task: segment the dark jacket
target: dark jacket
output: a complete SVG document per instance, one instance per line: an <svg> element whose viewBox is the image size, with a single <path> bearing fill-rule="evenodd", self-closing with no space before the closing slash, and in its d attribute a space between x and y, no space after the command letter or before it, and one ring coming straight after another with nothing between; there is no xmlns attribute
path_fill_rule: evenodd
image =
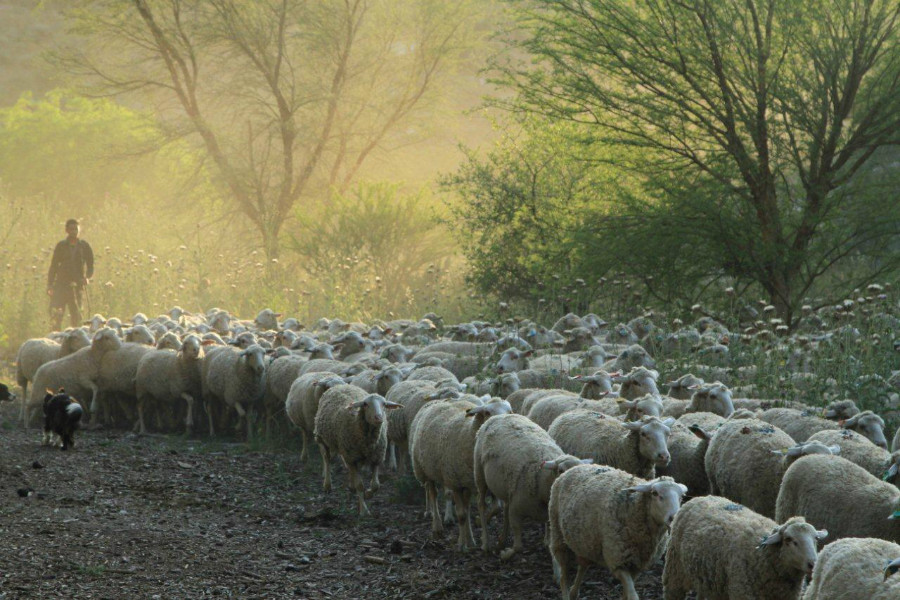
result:
<svg viewBox="0 0 900 600"><path fill-rule="evenodd" d="M65 239L58 243L54 250L48 274L48 289L60 285L67 285L73 283L80 285L85 278L92 278L94 269L94 259L92 249L86 241L79 239L74 246Z"/></svg>

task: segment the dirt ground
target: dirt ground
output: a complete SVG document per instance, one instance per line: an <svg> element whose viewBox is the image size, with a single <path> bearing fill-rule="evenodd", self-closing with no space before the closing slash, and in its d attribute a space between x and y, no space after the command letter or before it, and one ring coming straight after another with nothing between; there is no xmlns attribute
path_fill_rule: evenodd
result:
<svg viewBox="0 0 900 600"><path fill-rule="evenodd" d="M119 430L80 431L74 452L41 447L38 429L27 432L12 424L12 405L0 408L0 598L170 599L175 598L445 599L504 598L521 600L560 597L537 523L528 530L525 553L507 563L479 551L455 552L455 526L449 528L443 540L432 541L428 522L422 517L423 495L414 479L387 474L382 488L369 503L373 517L358 519L354 500L344 487L345 472L335 464L335 492L322 493L318 455L307 465L300 464L298 452L265 452L232 440L186 439L174 436L137 436ZM594 569L589 576L582 598L621 598L621 588L606 570ZM660 566L636 582L641 599L660 599Z"/></svg>

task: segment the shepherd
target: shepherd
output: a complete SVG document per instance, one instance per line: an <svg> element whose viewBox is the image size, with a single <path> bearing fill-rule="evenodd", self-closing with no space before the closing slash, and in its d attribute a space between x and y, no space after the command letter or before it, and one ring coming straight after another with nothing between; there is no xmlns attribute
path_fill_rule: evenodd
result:
<svg viewBox="0 0 900 600"><path fill-rule="evenodd" d="M79 327L82 322L81 308L84 291L93 275L94 259L92 248L85 240L79 239L80 226L78 221L73 218L67 220L65 226L67 237L55 246L48 274L47 293L50 297L50 309L51 323L54 330L61 330L65 309L69 309L71 327Z"/></svg>

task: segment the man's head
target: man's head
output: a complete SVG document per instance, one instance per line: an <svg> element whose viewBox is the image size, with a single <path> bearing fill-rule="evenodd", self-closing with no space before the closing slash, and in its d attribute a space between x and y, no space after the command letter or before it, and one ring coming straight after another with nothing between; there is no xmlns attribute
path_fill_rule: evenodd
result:
<svg viewBox="0 0 900 600"><path fill-rule="evenodd" d="M72 218L66 221L65 228L68 237L73 240L77 238L79 234L80 230L79 222L76 219Z"/></svg>

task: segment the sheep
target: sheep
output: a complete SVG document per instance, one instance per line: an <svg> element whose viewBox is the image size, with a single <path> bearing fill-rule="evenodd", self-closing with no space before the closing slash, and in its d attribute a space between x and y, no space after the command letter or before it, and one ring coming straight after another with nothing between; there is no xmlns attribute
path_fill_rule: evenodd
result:
<svg viewBox="0 0 900 600"><path fill-rule="evenodd" d="M428 352L443 352L455 355L488 356L492 354L494 350L494 343L488 343L464 342L459 341L446 341L429 344L424 350Z"/></svg>
<svg viewBox="0 0 900 600"><path fill-rule="evenodd" d="M656 365L654 361L643 347L635 344L621 351L618 356L604 365L604 369L610 372L614 371L627 372L636 367L644 367L647 369L654 369Z"/></svg>
<svg viewBox="0 0 900 600"><path fill-rule="evenodd" d="M598 399L618 395L613 393L612 383L614 375L602 370L599 370L591 375L577 375L568 379L582 385L580 396L587 399Z"/></svg>
<svg viewBox="0 0 900 600"><path fill-rule="evenodd" d="M677 481L686 485L691 496L698 496L707 494L709 490L709 481L705 468L705 456L714 430L726 420L718 415L706 412L688 413L678 418L671 428L671 433L666 443L672 460L666 467L657 467L656 474L670 476Z"/></svg>
<svg viewBox="0 0 900 600"><path fill-rule="evenodd" d="M430 401L451 397L460 392L458 385L451 380L446 380L437 385L433 382L426 380L405 381L393 387L386 399L403 406L401 410L394 411L389 415L388 438L393 447L389 467L401 472L405 470L405 461L409 454L410 427L416 415L423 406Z"/></svg>
<svg viewBox="0 0 900 600"><path fill-rule="evenodd" d="M551 486L556 477L572 467L591 462L565 454L546 432L522 415L506 414L489 419L477 432L474 450L474 474L477 493L477 501L482 529L482 551L489 552L487 499L489 494L503 504L504 522L500 545L504 544L511 529L514 540L512 547L501 550L500 559L507 560L522 549L522 524L525 517L546 521Z"/></svg>
<svg viewBox="0 0 900 600"><path fill-rule="evenodd" d="M685 410L687 413L696 412L710 412L726 418L730 416L735 410L733 405L731 391L723 384L717 381L711 384L702 384L695 390Z"/></svg>
<svg viewBox="0 0 900 600"><path fill-rule="evenodd" d="M582 370L589 371L602 368L608 357L603 347L599 345L592 345L579 356L580 367Z"/></svg>
<svg viewBox="0 0 900 600"><path fill-rule="evenodd" d="M530 360L530 368L549 371L554 369L560 372L568 372L576 369L580 367L581 363L580 359L567 354L547 354Z"/></svg>
<svg viewBox="0 0 900 600"><path fill-rule="evenodd" d="M48 390L43 401L43 411L45 416L43 445L50 445L51 434L57 435L61 441L61 450L65 451L74 446L74 434L77 430L83 414L83 409L76 399L65 393L64 389L60 388L58 393L54 394Z"/></svg>
<svg viewBox="0 0 900 600"><path fill-rule="evenodd" d="M252 422L248 411L252 412L255 404L261 401L265 392L265 381L266 367L265 352L259 345L253 345L243 350L238 350L231 347L215 347L207 351L201 366L201 381L204 404L207 412L210 436L214 436L213 415L214 400L223 401L227 407L236 409L239 418L246 420L248 439L251 435ZM248 410L244 409L244 404L248 404Z"/></svg>
<svg viewBox="0 0 900 600"><path fill-rule="evenodd" d="M639 421L623 423L605 414L588 410L575 410L559 416L550 426L548 433L563 451L572 455L592 458L594 463L607 465L647 479L655 477L655 466L666 466L671 459L666 444L674 419L663 421L656 417L645 417Z"/></svg>
<svg viewBox="0 0 900 600"><path fill-rule="evenodd" d="M529 358L533 353L530 351L522 351L515 348L510 348L502 352L499 360L496 364L495 368L498 373L502 373L518 371L529 369Z"/></svg>
<svg viewBox="0 0 900 600"><path fill-rule="evenodd" d="M34 380L37 371L43 364L71 354L90 345L91 341L87 334L81 329L73 329L64 333L60 342L56 342L46 338L36 338L25 341L19 348L16 359L16 383L22 388L21 413L20 417L24 424L26 420L26 406L28 402L28 384Z"/></svg>
<svg viewBox="0 0 900 600"><path fill-rule="evenodd" d="M688 373L673 381L668 382L668 396L675 399L686 400L690 400L693 394L695 389L704 384L704 381L692 374Z"/></svg>
<svg viewBox="0 0 900 600"><path fill-rule="evenodd" d="M375 371L364 371L354 376L349 383L361 388L370 393L374 393L385 396L392 387L403 380L403 372L395 366Z"/></svg>
<svg viewBox="0 0 900 600"><path fill-rule="evenodd" d="M547 431L552 423L561 415L574 410L583 408L598 411L605 409L610 411L618 409L614 400L609 404L596 401L586 400L578 396L564 394L548 396L536 402L526 416Z"/></svg>
<svg viewBox="0 0 900 600"><path fill-rule="evenodd" d="M300 461L308 460L308 442L313 438L316 414L321 396L329 389L346 383L343 379L335 375L324 372L301 375L294 380L286 397L284 408L289 420L300 429L302 437Z"/></svg>
<svg viewBox="0 0 900 600"><path fill-rule="evenodd" d="M566 341L562 350L565 353L578 352L586 350L589 347L599 344L599 342L594 336L591 330L586 327L576 327L563 332L566 337Z"/></svg>
<svg viewBox="0 0 900 600"><path fill-rule="evenodd" d="M110 407L106 401L113 395L125 395L132 399L136 398L135 387L135 379L138 366L142 358L156 350L153 346L130 342L125 342L116 350L105 354L101 359L100 366L96 379L96 384L99 392L90 405L92 423L99 414L102 400L108 423L110 412Z"/></svg>
<svg viewBox="0 0 900 600"><path fill-rule="evenodd" d="M361 334L355 331L346 331L329 342L336 347L341 347L338 358L346 362L353 362L358 359L358 355L368 353L373 347L373 343L363 338Z"/></svg>
<svg viewBox="0 0 900 600"><path fill-rule="evenodd" d="M507 398L514 410L518 414L527 415L536 402L544 398L553 395L570 395L575 396L575 393L564 389L544 388L525 388L516 391Z"/></svg>
<svg viewBox="0 0 900 600"><path fill-rule="evenodd" d="M278 330L279 328L277 319L281 317L283 313L275 313L272 309L266 308L259 312L254 320L254 324L261 330Z"/></svg>
<svg viewBox="0 0 900 600"><path fill-rule="evenodd" d="M289 392L293 383L300 375L302 368L308 361L299 356L293 354L277 358L269 363L266 370L265 391L263 399L263 405L265 409L267 426L270 420L278 410L284 407Z"/></svg>
<svg viewBox="0 0 900 600"><path fill-rule="evenodd" d="M849 538L837 540L827 545L819 554L810 582L803 596L803 600L844 600L852 598L864 598L868 600L895 600L900 597L900 577L892 576L900 565L900 545L879 539L871 538Z"/></svg>
<svg viewBox="0 0 900 600"><path fill-rule="evenodd" d="M641 572L649 570L660 558L665 549L669 527L677 512L687 488L667 477L647 481L620 470L599 465L586 465L569 469L557 478L552 487L548 510L549 520L549 549L553 561L554 573L559 582L563 600L577 597L589 563L605 565L621 583L625 600L639 600L633 581ZM575 581L569 589L567 568L569 551L575 555L578 565Z"/></svg>
<svg viewBox="0 0 900 600"><path fill-rule="evenodd" d="M639 398L632 400L623 400L618 402L618 413L606 413L609 414L620 414L624 409L624 421L630 421L639 420L645 416L652 416L661 417L664 410L664 404L661 398L652 394L648 394Z"/></svg>
<svg viewBox="0 0 900 600"><path fill-rule="evenodd" d="M370 394L353 385L338 385L325 392L320 399L315 419L314 438L320 449L323 462L323 489L328 493L331 489L330 461L333 454L340 455L349 472L349 487L356 490L360 517L370 513L364 499L371 497L380 487L379 469L384 461L387 443L385 410L397 409L400 405L387 401L380 395ZM364 466L368 466L372 472L370 487L366 489L359 470Z"/></svg>
<svg viewBox="0 0 900 600"><path fill-rule="evenodd" d="M181 351L183 343L175 333L171 332L166 332L157 340L155 346L157 350L165 350L167 349L177 351Z"/></svg>
<svg viewBox="0 0 900 600"><path fill-rule="evenodd" d="M794 517L779 525L772 520L726 498L714 496L705 496L689 500L680 508L672 524L663 573L663 585L666 600L683 600L691 589L697 592L698 597L706 599L779 600L798 599L804 579L815 567L817 542L828 536L828 531L817 530L802 517Z"/></svg>
<svg viewBox="0 0 900 600"><path fill-rule="evenodd" d="M200 366L205 354L203 347L198 337L192 334L185 337L181 350L177 352L169 350L157 350L144 355L140 360L135 375L135 391L137 399L138 417L138 429L141 434L146 433L144 410L148 400L155 400L169 408L177 399L183 399L187 404L187 415L185 421L186 433L190 433L193 423L194 401L201 395Z"/></svg>
<svg viewBox="0 0 900 600"><path fill-rule="evenodd" d="M847 420L860 412L854 401L849 399L831 402L824 410L823 415L826 419L838 421Z"/></svg>
<svg viewBox="0 0 900 600"><path fill-rule="evenodd" d="M156 342L156 338L145 325L136 323L133 327L125 330L124 341L127 342L152 346L155 346Z"/></svg>
<svg viewBox="0 0 900 600"><path fill-rule="evenodd" d="M568 313L556 321L550 330L560 333L578 327L584 327L585 325L584 321L579 317L573 313Z"/></svg>
<svg viewBox="0 0 900 600"><path fill-rule="evenodd" d="M78 396L90 390L92 398L91 405L95 407L99 390L95 381L99 373L101 361L105 354L118 350L123 343L112 329L102 327L93 336L90 345L64 357L49 362L43 365L36 371L33 382L31 400L29 405L33 407L41 404L43 400L40 390L66 388L70 394ZM30 419L26 417L25 424L26 428Z"/></svg>
<svg viewBox="0 0 900 600"><path fill-rule="evenodd" d="M723 495L734 500L763 515L770 517L775 515L775 502L787 458L772 452L793 446L795 442L788 434L769 423L755 419L742 419L724 422L716 431L709 444L704 463L710 486L710 494Z"/></svg>
<svg viewBox="0 0 900 600"><path fill-rule="evenodd" d="M844 429L854 430L870 439L876 445L886 449L887 441L884 435L884 420L870 411L859 413L848 419L841 424L812 415L809 411L800 411L795 409L781 408L773 408L762 412L760 419L771 423L781 428L797 442L804 442L812 435L821 431Z"/></svg>
<svg viewBox="0 0 900 600"><path fill-rule="evenodd" d="M428 366L424 366L415 369L405 380L410 381L423 380L436 382L449 379L458 383L458 380L454 374L447 370L441 367Z"/></svg>
<svg viewBox="0 0 900 600"><path fill-rule="evenodd" d="M415 351L406 347L401 344L390 344L380 348L379 357L387 360L392 363L402 363L407 362L414 357L416 353Z"/></svg>
<svg viewBox="0 0 900 600"><path fill-rule="evenodd" d="M469 517L469 508L474 487L473 466L473 454L476 434L479 428L491 417L512 412L509 403L497 398L480 406L467 402L433 402L421 408L410 426L409 450L416 479L425 487L427 500L432 518L432 531L435 536L443 535L443 527L439 515L437 500L437 490L439 485L452 494L459 529L457 547L460 552L475 544Z"/></svg>
<svg viewBox="0 0 900 600"><path fill-rule="evenodd" d="M795 514L804 515L811 523L827 528L835 538L856 537L874 537L900 543L900 490L893 484L880 480L861 467L839 456L814 455L803 457L793 463L785 472L777 498L775 517L778 521Z"/></svg>
<svg viewBox="0 0 900 600"><path fill-rule="evenodd" d="M900 459L900 452L891 453L881 447L875 445L868 439L852 430L846 429L839 431L822 431L810 437L808 441L816 441L828 445L838 445L841 449L840 456L862 467L876 477L882 477L888 469Z"/></svg>
<svg viewBox="0 0 900 600"><path fill-rule="evenodd" d="M623 399L632 400L647 394L660 395L656 383L659 375L657 371L641 367L635 367L625 376L618 375L613 378L613 381L621 383L619 394Z"/></svg>

